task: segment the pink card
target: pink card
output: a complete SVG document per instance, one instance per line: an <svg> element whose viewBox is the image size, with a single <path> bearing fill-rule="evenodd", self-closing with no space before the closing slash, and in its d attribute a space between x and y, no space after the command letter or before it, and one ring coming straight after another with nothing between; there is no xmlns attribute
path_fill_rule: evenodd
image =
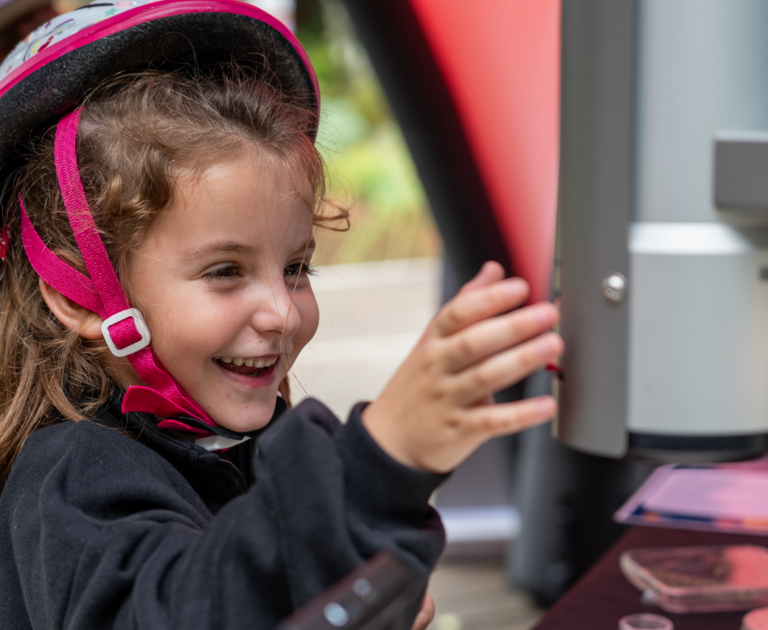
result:
<svg viewBox="0 0 768 630"><path fill-rule="evenodd" d="M653 511L717 519L721 518L732 519L757 518L768 519L768 473L747 470L715 469L679 469L671 470L664 480L645 501L644 505L646 509Z"/></svg>
<svg viewBox="0 0 768 630"><path fill-rule="evenodd" d="M704 466L669 465L660 467L626 503L615 515L615 519L620 522L689 529L737 532L768 535L768 461L763 459L752 462Z"/></svg>

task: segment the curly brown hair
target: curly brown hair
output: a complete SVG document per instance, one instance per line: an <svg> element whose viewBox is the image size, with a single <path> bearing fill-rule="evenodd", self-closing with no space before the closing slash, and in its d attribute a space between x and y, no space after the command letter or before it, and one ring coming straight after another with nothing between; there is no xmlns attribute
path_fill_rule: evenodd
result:
<svg viewBox="0 0 768 630"><path fill-rule="evenodd" d="M293 171L306 174L314 198L306 200L313 211L315 225L344 230L349 226L347 210L326 201L324 164L313 140L319 117L301 102L234 64L211 71L149 71L116 77L101 85L84 100L77 142L78 164L91 211L112 262L133 304L137 300L124 281L133 250L143 241L157 216L173 202L174 181L180 170L198 172L219 161L229 159L254 146L278 159ZM13 235L6 258L6 276L0 284L0 477L0 489L26 437L48 422L83 420L106 401L116 382L108 371L109 352L103 340L91 341L62 325L49 310L40 291L40 280L28 260L21 242L17 193L21 193L29 218L48 247L82 273L88 275L63 206L53 160L55 125L39 134L21 151L25 163L16 173L5 199L5 224ZM281 384L281 393L288 398L289 391L287 380Z"/></svg>

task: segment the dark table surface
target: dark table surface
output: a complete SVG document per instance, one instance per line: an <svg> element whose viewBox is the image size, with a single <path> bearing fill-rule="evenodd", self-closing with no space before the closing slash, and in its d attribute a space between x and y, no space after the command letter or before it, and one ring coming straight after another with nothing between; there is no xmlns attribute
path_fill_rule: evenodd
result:
<svg viewBox="0 0 768 630"><path fill-rule="evenodd" d="M619 568L619 556L624 550L636 548L734 544L752 544L768 546L768 538L761 536L752 536L710 533L637 526L625 534L552 608L535 628L535 630L617 630L619 619L625 615L646 612L661 614L673 621L675 630L739 630L745 611L732 613L678 614L669 613L641 602L641 593L625 579Z"/></svg>

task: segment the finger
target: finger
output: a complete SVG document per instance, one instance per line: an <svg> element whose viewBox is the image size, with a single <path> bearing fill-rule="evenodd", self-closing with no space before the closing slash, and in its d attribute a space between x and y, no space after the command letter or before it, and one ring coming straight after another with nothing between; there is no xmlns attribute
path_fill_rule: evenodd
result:
<svg viewBox="0 0 768 630"><path fill-rule="evenodd" d="M563 353L563 340L557 333L546 333L504 352L492 356L457 374L451 384L456 402L461 405L476 403L488 394L508 387L537 370L542 368L549 362L555 360Z"/></svg>
<svg viewBox="0 0 768 630"><path fill-rule="evenodd" d="M528 286L523 279L512 278L461 293L448 302L438 313L430 325L429 330L434 334L440 337L448 336L476 322L508 311L524 303L528 296Z"/></svg>
<svg viewBox="0 0 768 630"><path fill-rule="evenodd" d="M541 424L553 418L557 411L557 404L553 396L542 396L534 398L526 399L514 402L479 406L469 410L467 420L474 426L476 431L483 434L488 438L515 433Z"/></svg>
<svg viewBox="0 0 768 630"><path fill-rule="evenodd" d="M504 279L505 275L504 268L498 262L492 261L486 261L483 265L478 273L469 281L462 286L458 293L467 292L485 286Z"/></svg>
<svg viewBox="0 0 768 630"><path fill-rule="evenodd" d="M433 598L430 593L426 593L420 609L412 626L412 630L425 630L434 617L435 609Z"/></svg>
<svg viewBox="0 0 768 630"><path fill-rule="evenodd" d="M559 313L555 306L550 303L541 303L536 305L519 309L505 315L488 319L474 324L446 339L443 349L447 371L456 372L492 355L517 345L545 332L553 327L559 319Z"/></svg>

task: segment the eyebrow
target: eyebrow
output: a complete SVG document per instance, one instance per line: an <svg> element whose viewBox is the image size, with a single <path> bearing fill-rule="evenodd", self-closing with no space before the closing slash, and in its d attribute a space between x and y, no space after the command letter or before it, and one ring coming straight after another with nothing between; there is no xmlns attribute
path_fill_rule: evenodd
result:
<svg viewBox="0 0 768 630"><path fill-rule="evenodd" d="M215 254L226 253L244 255L251 255L256 251L253 246L233 241L224 241L214 243L201 247L195 247L188 250L181 254L182 261L192 261ZM315 248L317 244L313 236L305 243L299 246L291 255L295 255Z"/></svg>
<svg viewBox="0 0 768 630"><path fill-rule="evenodd" d="M201 247L195 247L188 250L181 254L181 258L185 261L193 261L199 258L208 256L219 253L230 253L243 255L247 255L251 254L255 251L253 247L249 245L232 241L223 241L214 243Z"/></svg>
<svg viewBox="0 0 768 630"><path fill-rule="evenodd" d="M308 241L300 246L294 251L294 255L300 253L307 252L305 251L313 250L316 246L316 241L314 237L311 237Z"/></svg>

